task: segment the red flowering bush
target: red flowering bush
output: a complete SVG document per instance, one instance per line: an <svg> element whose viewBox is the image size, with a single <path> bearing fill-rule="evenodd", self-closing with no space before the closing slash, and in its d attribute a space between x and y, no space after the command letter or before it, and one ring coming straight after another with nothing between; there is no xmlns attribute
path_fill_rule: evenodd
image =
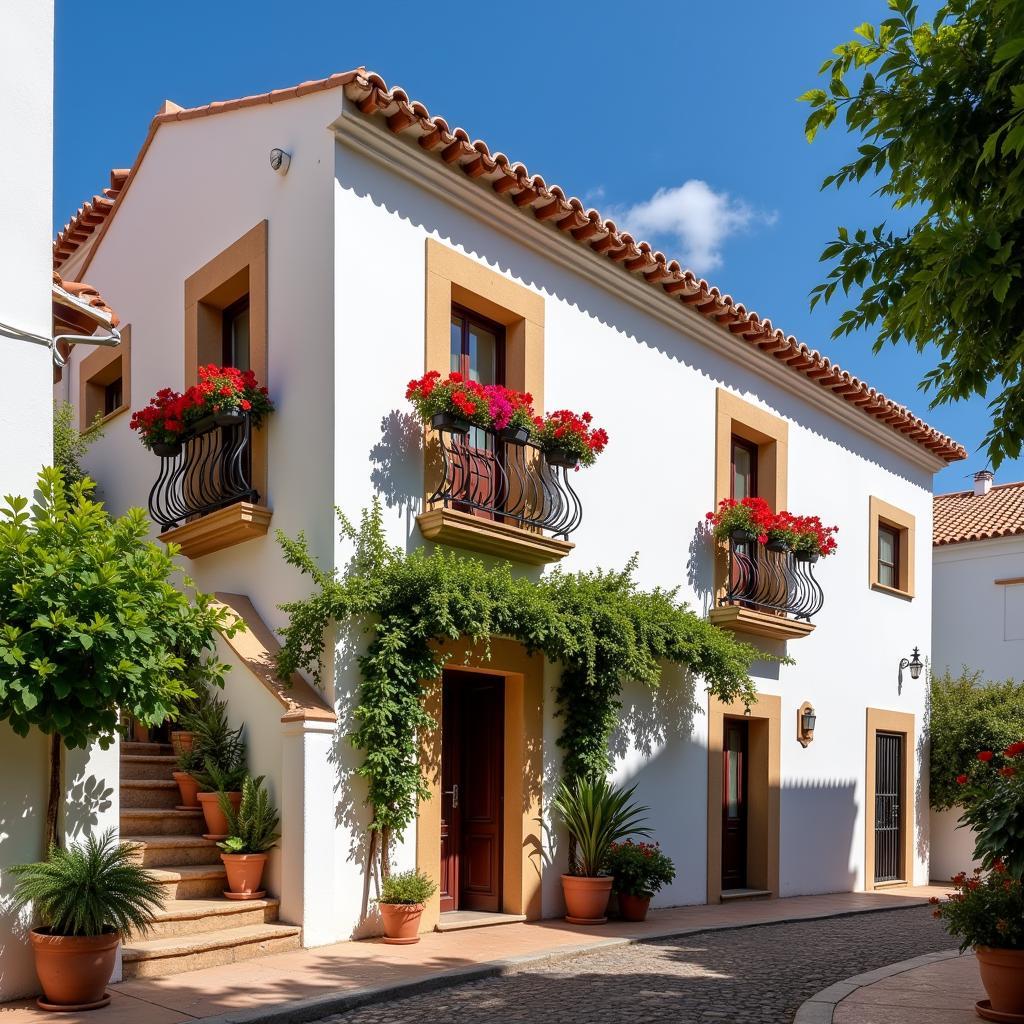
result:
<svg viewBox="0 0 1024 1024"><path fill-rule="evenodd" d="M578 415L569 410L558 410L535 420L538 443L545 452L559 450L574 456L582 466L590 466L604 450L608 442L608 433L602 428L592 428L592 415L588 411Z"/></svg>
<svg viewBox="0 0 1024 1024"><path fill-rule="evenodd" d="M715 539L726 540L734 531L743 531L754 535L760 543L766 543L768 539L768 531L772 527L775 517L768 503L763 498L751 497L738 502L731 498L723 499L720 503L717 511L707 513L706 519L712 524Z"/></svg>
<svg viewBox="0 0 1024 1024"><path fill-rule="evenodd" d="M462 374L453 372L443 379L438 371L429 371L423 377L409 381L405 397L412 402L423 420L429 422L436 415L445 414L467 421L477 426L499 430L524 428L532 434L534 430L533 396L498 385L485 385L465 380Z"/></svg>
<svg viewBox="0 0 1024 1024"><path fill-rule="evenodd" d="M612 845L603 870L614 877L613 888L617 893L638 897L651 897L665 885L669 884L675 879L675 869L672 860L662 852L658 843L634 842L629 839Z"/></svg>
<svg viewBox="0 0 1024 1024"><path fill-rule="evenodd" d="M1002 861L995 861L987 875L978 867L970 877L963 871L952 879L956 892L948 894L947 901L942 902L935 896L930 901L935 907L932 915L943 920L950 934L961 940L960 951L964 953L970 946L983 946L1001 949L1024 949L1024 886L1019 878L1011 877Z"/></svg>
<svg viewBox="0 0 1024 1024"><path fill-rule="evenodd" d="M977 754L978 767L956 779L961 786L961 803L964 808L959 827L970 827L975 835L974 855L987 870L994 870L997 863L1012 878L1019 882L1024 878L1024 740L1009 744L1000 754L986 749Z"/></svg>
<svg viewBox="0 0 1024 1024"><path fill-rule="evenodd" d="M145 407L134 412L130 422L131 429L139 432L143 445L150 449L157 444L176 444L196 421L208 416L245 412L249 413L254 427L259 427L265 415L274 410L266 388L260 386L253 372L210 364L198 368L198 383L190 387L182 394L168 388L160 390Z"/></svg>
<svg viewBox="0 0 1024 1024"><path fill-rule="evenodd" d="M715 538L724 541L735 531L741 531L754 535L759 543L779 542L795 552L824 557L834 553L837 547L835 536L839 529L835 526L824 527L818 516L798 516L785 511L774 513L764 498L750 497L738 502L730 498L721 500L718 510L707 513L706 518L712 525Z"/></svg>

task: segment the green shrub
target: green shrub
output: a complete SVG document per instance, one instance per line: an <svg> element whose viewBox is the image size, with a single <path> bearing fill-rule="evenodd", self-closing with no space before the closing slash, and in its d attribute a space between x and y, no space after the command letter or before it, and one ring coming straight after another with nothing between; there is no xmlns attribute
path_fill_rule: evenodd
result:
<svg viewBox="0 0 1024 1024"><path fill-rule="evenodd" d="M977 752L984 749L997 751L1024 737L1024 684L1011 680L1001 683L984 684L981 673L965 671L959 676L946 674L933 678L931 685L930 746L930 801L933 808L941 810L959 806L963 792L956 778L962 774L973 780L984 767L976 758Z"/></svg>
<svg viewBox="0 0 1024 1024"><path fill-rule="evenodd" d="M193 757L186 760L194 767L184 769L190 772L202 791L211 792L238 792L246 776L247 750L243 736L244 724L232 730L228 721L226 701L213 697L200 711L189 719L193 734Z"/></svg>
<svg viewBox="0 0 1024 1024"><path fill-rule="evenodd" d="M437 891L437 885L430 877L418 870L411 870L392 874L383 879L378 903L393 904L416 905L425 903Z"/></svg>
<svg viewBox="0 0 1024 1024"><path fill-rule="evenodd" d="M613 888L616 892L637 897L650 897L675 879L675 869L672 860L662 851L657 843L634 842L628 839L621 843L613 844L606 860L604 870L614 878Z"/></svg>
<svg viewBox="0 0 1024 1024"><path fill-rule="evenodd" d="M229 837L226 841L216 844L228 854L255 854L264 853L275 845L278 838L279 816L267 792L263 787L264 777L246 776L242 784L240 805L236 814L225 792L221 791L218 799L219 805L227 820Z"/></svg>
<svg viewBox="0 0 1024 1024"><path fill-rule="evenodd" d="M82 845L72 845L68 850L52 847L47 861L13 866L9 869L18 879L14 895L15 909L32 904L51 934L62 936L94 936L109 932L145 934L155 913L164 906L164 890L156 878L132 860L136 847L130 843L117 843L114 830L110 828L98 839L90 835Z"/></svg>
<svg viewBox="0 0 1024 1024"><path fill-rule="evenodd" d="M957 891L947 900L941 901L935 896L929 901L935 905L933 915L943 920L947 930L951 935L961 940L960 953L976 945L1007 949L1024 949L1024 884L1018 879L1011 879L1001 866L983 876L978 868L972 877L962 872L952 880Z"/></svg>
<svg viewBox="0 0 1024 1024"><path fill-rule="evenodd" d="M68 487L85 479L85 473L80 465L92 444L103 437L102 415L97 413L92 423L86 432L80 432L76 426L77 410L70 402L54 403L53 418L53 465L61 470L65 483Z"/></svg>

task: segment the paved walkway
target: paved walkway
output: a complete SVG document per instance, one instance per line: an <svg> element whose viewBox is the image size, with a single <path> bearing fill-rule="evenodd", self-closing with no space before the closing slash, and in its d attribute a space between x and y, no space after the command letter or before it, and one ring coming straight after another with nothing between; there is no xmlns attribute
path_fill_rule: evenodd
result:
<svg viewBox="0 0 1024 1024"><path fill-rule="evenodd" d="M905 887L874 893L850 893L680 908L652 912L645 924L616 922L597 928L568 925L563 921L512 924L489 928L425 935L420 943L409 946L390 946L374 940L350 942L280 954L174 976L131 981L110 987L114 998L109 1008L91 1013L61 1015L61 1024L176 1024L183 1021L216 1019L229 1013L232 1024L252 1020L318 1020L362 1001L379 999L380 989L415 991L417 986L439 986L455 980L493 976L584 951L706 930L821 918L915 905L946 889L937 887ZM26 1002L0 1006L0 1024L53 1024L54 1018ZM890 959L906 958L906 951Z"/></svg>
<svg viewBox="0 0 1024 1024"><path fill-rule="evenodd" d="M796 1024L967 1024L978 1021L974 1004L985 997L975 957L971 954L959 955L955 949L906 961L867 974L849 978L819 993L802 1006L796 1019Z"/></svg>

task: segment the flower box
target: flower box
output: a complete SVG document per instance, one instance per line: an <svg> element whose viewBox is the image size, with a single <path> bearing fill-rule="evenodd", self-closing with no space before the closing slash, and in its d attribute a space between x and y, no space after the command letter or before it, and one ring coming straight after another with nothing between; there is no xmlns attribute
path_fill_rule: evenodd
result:
<svg viewBox="0 0 1024 1024"><path fill-rule="evenodd" d="M467 420L447 412L437 412L431 418L431 425L434 429L441 430L460 435L464 435L469 434L472 424Z"/></svg>

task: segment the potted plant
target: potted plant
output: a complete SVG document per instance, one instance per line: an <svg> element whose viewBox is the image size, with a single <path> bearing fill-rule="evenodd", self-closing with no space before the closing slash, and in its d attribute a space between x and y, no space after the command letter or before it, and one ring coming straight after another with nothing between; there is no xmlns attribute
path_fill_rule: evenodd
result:
<svg viewBox="0 0 1024 1024"><path fill-rule="evenodd" d="M194 737L194 724L212 699L211 687L224 688L224 674L231 667L219 663L210 658L197 660L187 672L187 683L196 695L182 702L170 731L170 740L174 754L179 756L193 749Z"/></svg>
<svg viewBox="0 0 1024 1024"><path fill-rule="evenodd" d="M202 755L190 745L188 749L182 750L177 756L176 770L171 773L178 786L181 802L176 809L183 810L193 810L201 807L198 799L199 783L196 777L204 769Z"/></svg>
<svg viewBox="0 0 1024 1024"><path fill-rule="evenodd" d="M44 995L36 1001L42 1009L55 1011L92 1010L109 1004L111 996L105 991L115 965L118 944L125 933L145 934L156 912L164 906L163 886L133 860L135 846L117 842L112 828L98 839L92 836L66 850L53 846L46 861L13 866L10 870L17 878L14 899L15 910L31 904L43 923L29 933L36 970Z"/></svg>
<svg viewBox="0 0 1024 1024"><path fill-rule="evenodd" d="M220 841L228 838L228 822L220 806L220 794L225 794L231 806L237 810L242 798L241 787L246 775L246 746L242 736L244 725L232 729L228 723L226 703L214 697L194 722L195 738L195 749L201 760L201 767L191 773L198 785L197 798L202 808L207 828L204 838Z"/></svg>
<svg viewBox="0 0 1024 1024"><path fill-rule="evenodd" d="M612 844L604 868L613 877L613 891L617 894L620 916L626 921L642 921L646 919L651 899L661 888L675 880L675 869L672 860L662 852L658 843L633 842L630 838L623 842Z"/></svg>
<svg viewBox="0 0 1024 1024"><path fill-rule="evenodd" d="M793 550L797 537L796 529L795 529L797 518L784 510L773 515L768 526L767 533L766 548L776 553L786 553Z"/></svg>
<svg viewBox="0 0 1024 1024"><path fill-rule="evenodd" d="M562 885L567 909L566 920L575 924L601 924L607 920L606 914L613 880L611 876L603 873L613 845L631 835L648 836L651 830L642 825L647 807L637 805L631 801L636 788L619 789L600 776L594 779L578 779L571 784L561 781L551 803L568 831L572 844L568 873L562 875Z"/></svg>
<svg viewBox="0 0 1024 1024"><path fill-rule="evenodd" d="M798 516L793 518L792 527L794 535L792 547L796 560L804 562L817 562L820 557L826 557L834 553L838 547L835 535L838 531L838 526L824 526L818 516Z"/></svg>
<svg viewBox="0 0 1024 1024"><path fill-rule="evenodd" d="M227 821L229 835L227 839L218 843L227 874L228 890L224 894L228 899L249 900L261 898L266 892L260 888L268 851L275 845L278 838L279 816L267 792L263 787L264 777L246 776L242 784L241 799L237 809L233 807L225 792L218 793L219 806Z"/></svg>
<svg viewBox="0 0 1024 1024"><path fill-rule="evenodd" d="M436 429L462 435L467 435L472 425L487 427L490 423L487 405L483 397L481 385L472 386L457 372L453 372L443 379L438 371L428 371L423 377L409 382L406 392L406 398L411 401L422 419Z"/></svg>
<svg viewBox="0 0 1024 1024"><path fill-rule="evenodd" d="M575 469L581 465L590 467L604 450L608 441L608 433L602 428L592 428L592 415L588 411L578 415L569 410L558 410L535 421L538 442L549 464L554 467Z"/></svg>
<svg viewBox="0 0 1024 1024"><path fill-rule="evenodd" d="M411 944L419 941L419 923L427 901L433 896L437 889L437 884L418 869L387 875L382 881L378 902L384 929L384 942L392 944Z"/></svg>
<svg viewBox="0 0 1024 1024"><path fill-rule="evenodd" d="M720 541L731 540L735 543L768 543L768 531L774 522L774 514L766 501L761 498L749 497L738 501L731 498L723 499L719 504L718 509L707 513L706 518L712 527L713 536Z"/></svg>

